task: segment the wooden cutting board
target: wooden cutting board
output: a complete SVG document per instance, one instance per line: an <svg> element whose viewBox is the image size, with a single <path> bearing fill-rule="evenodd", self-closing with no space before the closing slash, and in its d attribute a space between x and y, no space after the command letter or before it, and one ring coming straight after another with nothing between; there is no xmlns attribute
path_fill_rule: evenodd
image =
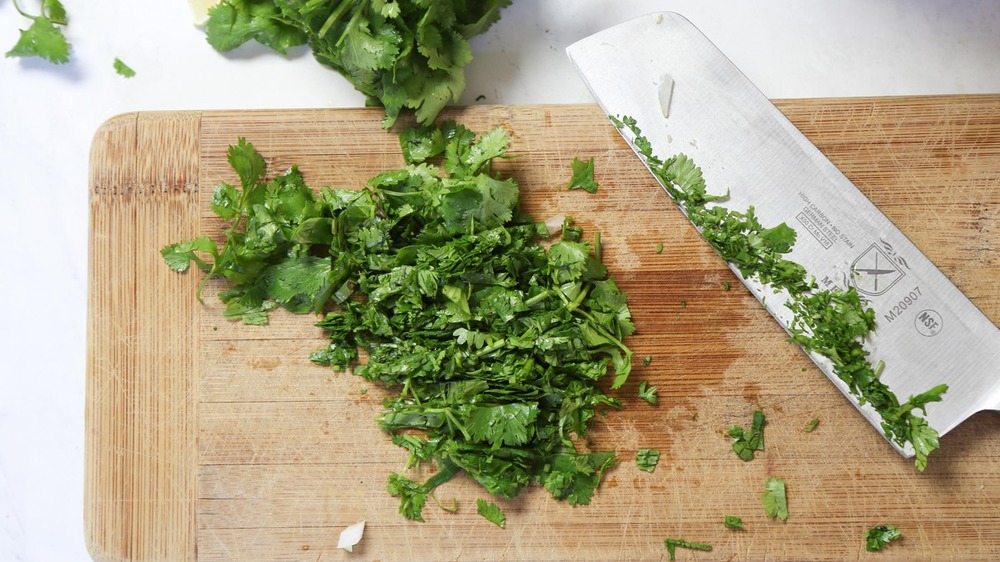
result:
<svg viewBox="0 0 1000 562"><path fill-rule="evenodd" d="M900 457L795 347L671 204L595 106L460 107L447 114L480 133L499 124L512 132L514 158L497 166L520 181L525 208L538 219L569 213L590 235L600 230L608 269L628 295L639 332L629 342L638 357L653 357L618 394L626 405L597 424L591 437L594 448L614 450L621 458L589 506L571 507L535 487L503 505L509 524L502 530L475 514L475 499L485 494L462 476L438 489L439 500L460 506L454 514L428 503L425 524L405 520L385 490L387 474L402 469L407 455L375 427L383 391L354 376L310 364L307 354L325 344L313 317L274 313L270 326L252 327L225 321L216 295L222 285L210 282L201 303L194 298L200 275L169 272L157 250L169 243L221 230L207 203L217 181L236 181L226 162L226 146L245 136L266 156L272 173L297 163L312 186L361 187L366 179L402 163L395 134L379 128L379 110L207 111L126 114L109 120L94 136L90 179L91 211L86 432L86 534L90 552L98 560L664 560L666 536L712 544L712 553L678 550L678 560L1000 559L1000 417L992 412L977 415L945 437L924 474ZM996 323L1000 313L1000 96L784 100L777 104ZM725 431L731 424L747 425L757 407L767 413L766 450L750 463L736 459ZM786 523L766 517L758 500L767 476L786 478L790 514ZM599 193L565 190L573 157L595 158ZM879 554L865 553L864 531L878 524L896 524L905 537ZM335 548L341 529L366 519L365 537L352 554ZM663 452L655 473L639 472L633 459L638 448L654 448ZM660 403L653 407L635 397L643 379L659 388ZM746 530L726 530L721 523L725 515L742 516ZM813 417L821 421L815 432L803 430Z"/></svg>

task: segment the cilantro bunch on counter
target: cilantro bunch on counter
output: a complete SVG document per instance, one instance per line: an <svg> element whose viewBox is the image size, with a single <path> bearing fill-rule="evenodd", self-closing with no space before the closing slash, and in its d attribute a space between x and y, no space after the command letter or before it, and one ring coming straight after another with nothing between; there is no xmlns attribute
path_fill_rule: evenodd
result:
<svg viewBox="0 0 1000 562"><path fill-rule="evenodd" d="M449 123L404 131L400 140L407 166L372 177L365 189L323 189L316 195L295 167L268 180L265 159L243 138L227 155L241 185L219 184L212 197L212 210L228 224L221 247L207 236L166 246L161 252L171 268L181 272L194 263L210 277L224 277L231 286L221 293L226 317L253 324L266 324L270 311L279 306L297 313L322 312L321 325L331 342L310 357L316 363L348 370L391 391L377 422L396 444L411 452L407 468L426 462L438 469L422 483L396 472L389 477L388 492L400 498L400 512L410 519L423 520L422 509L435 488L463 472L495 496L510 498L532 483L544 486L554 498L587 505L606 470L618 462L612 451L587 451L583 442L595 417L622 405L605 391L625 384L634 354L622 341L635 331L625 297L598 258L599 250L582 238L583 230L564 219L561 235L551 241L548 229L519 211L519 189L514 180L491 173L491 160L505 156L510 136L500 127L479 137L458 124Z"/></svg>
<svg viewBox="0 0 1000 562"><path fill-rule="evenodd" d="M916 469L925 470L929 454L939 446L938 434L917 411L925 412L926 404L941 400L948 387L942 383L901 403L879 376L881 369L869 360L869 353L863 346L864 338L875 329L874 311L867 307L853 287L820 291L803 266L784 257L795 243L796 232L785 223L765 228L757 219L752 207L743 212L731 210L717 203L726 199L726 195L719 196L708 193L701 171L690 158L682 154L663 159L655 154L633 118L611 117L617 129L631 131L638 152L669 194L723 259L736 267L744 278L756 280L788 295L788 308L794 315L790 328L791 340L831 361L835 372L862 405L869 404L882 418L881 426L886 437L900 446L910 445L914 448Z"/></svg>
<svg viewBox="0 0 1000 562"><path fill-rule="evenodd" d="M391 126L404 108L414 109L418 123L429 124L449 101L457 100L465 86L464 67L473 59L468 39L483 32L499 19L501 9L510 4L510 0L485 0L478 2L459 0L333 0L322 2L302 0L224 0L210 10L206 30L208 42L218 51L226 52L252 40L281 53L292 47L308 44L316 60L340 73L373 104L385 107L384 127Z"/></svg>

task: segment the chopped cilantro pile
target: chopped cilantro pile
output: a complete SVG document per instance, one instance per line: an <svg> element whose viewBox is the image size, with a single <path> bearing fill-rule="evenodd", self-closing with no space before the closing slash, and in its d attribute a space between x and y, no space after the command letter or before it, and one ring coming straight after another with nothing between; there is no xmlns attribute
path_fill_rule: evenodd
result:
<svg viewBox="0 0 1000 562"><path fill-rule="evenodd" d="M880 368L872 365L863 344L865 337L875 329L875 312L866 306L854 287L832 290L820 290L802 266L784 257L795 243L796 231L784 223L768 228L760 224L752 207L741 213L717 204L728 196L708 194L701 170L683 153L663 160L652 152L652 148L633 118L611 117L614 126L632 132L634 144L647 165L660 180L664 188L723 259L736 267L744 278L756 280L788 295L788 308L794 315L790 328L792 341L830 360L835 374L845 383L861 405L869 404L882 418L882 429L886 437L901 447L908 444L914 448L916 469L924 470L930 453L939 447L938 434L916 410L923 411L928 403L941 400L948 387L943 383L902 403L879 378Z"/></svg>
<svg viewBox="0 0 1000 562"><path fill-rule="evenodd" d="M229 149L228 160L240 179L239 187L224 182L214 189L211 209L229 224L222 247L206 237L169 245L160 251L172 269L183 271L193 262L211 277L227 278L231 286L220 294L227 317L252 324L266 324L270 310L280 306L296 313L324 312L319 324L329 336L330 344L310 357L316 363L344 369L398 393L384 400L378 425L411 454L406 468L430 462L438 469L422 483L396 472L389 477L388 491L399 498L402 515L421 521L424 504L435 488L463 471L495 497L512 498L528 485L541 484L556 498L575 504L588 504L606 469L618 462L613 452L584 450L581 444L594 417L622 404L603 389L623 386L631 370L633 353L622 341L635 331L626 299L582 235L582 229L565 223L560 239L541 245L549 230L518 211L519 189L514 181L491 174L490 161L506 154L510 137L501 127L480 136L452 122L404 131L400 140L407 167L379 174L360 190L323 188L317 195L306 183L296 167L267 180L265 160L244 138Z"/></svg>
<svg viewBox="0 0 1000 562"><path fill-rule="evenodd" d="M224 0L210 10L206 28L207 40L219 52L229 51L252 39L282 54L292 47L308 44L316 60L341 74L372 103L386 108L384 126L390 127L404 108L415 109L418 123L431 124L440 110L451 100L457 100L465 86L464 67L473 59L468 39L483 32L499 19L501 9L510 4L510 0L485 0L481 2L408 0L333 0L326 2L307 0Z"/></svg>

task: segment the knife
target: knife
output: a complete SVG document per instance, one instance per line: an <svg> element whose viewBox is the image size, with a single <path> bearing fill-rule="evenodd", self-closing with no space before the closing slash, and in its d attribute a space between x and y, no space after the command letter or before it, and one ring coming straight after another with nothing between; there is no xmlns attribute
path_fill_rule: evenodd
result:
<svg viewBox="0 0 1000 562"><path fill-rule="evenodd" d="M763 226L785 223L797 232L797 240L788 257L814 276L820 289L853 287L875 313L876 326L863 343L872 360L884 365L880 378L902 402L937 385L948 384L943 400L926 406L924 419L942 436L979 410L1000 410L1000 331L938 268L743 75L695 26L677 13L663 12L642 16L597 33L568 46L567 53L606 116L633 118L655 154L663 159L682 152L700 166L709 191L730 194L723 206L739 211L753 207ZM882 416L868 404L862 404L835 373L831 361L816 352L806 353L881 435ZM770 287L743 277L733 264L729 266L785 330L790 330L791 313ZM641 158L634 131L620 126L618 130ZM913 444L888 441L905 457L914 456Z"/></svg>

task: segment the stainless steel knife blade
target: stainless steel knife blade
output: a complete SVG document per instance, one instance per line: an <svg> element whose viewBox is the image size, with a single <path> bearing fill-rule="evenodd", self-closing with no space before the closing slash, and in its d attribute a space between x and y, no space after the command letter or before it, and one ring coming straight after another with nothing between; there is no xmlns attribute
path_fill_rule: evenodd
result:
<svg viewBox="0 0 1000 562"><path fill-rule="evenodd" d="M885 361L881 378L901 401L944 382L950 386L942 402L927 405L925 419L942 436L977 411L1000 408L1000 331L944 274L738 70L734 64L689 21L674 12L648 14L602 31L568 46L567 53L606 115L634 117L656 155L666 157L683 152L701 167L710 192L731 194L724 206L741 210L753 206L763 225L788 224L799 234L789 259L803 265L823 289L853 285L876 313L877 326L865 343L873 361ZM812 360L875 427L880 429L881 417L869 405L860 405L825 357L811 352ZM787 331L791 314L770 288L744 279L744 283ZM913 456L913 449L889 441L903 456ZM623 137L636 149L632 135L622 130Z"/></svg>

